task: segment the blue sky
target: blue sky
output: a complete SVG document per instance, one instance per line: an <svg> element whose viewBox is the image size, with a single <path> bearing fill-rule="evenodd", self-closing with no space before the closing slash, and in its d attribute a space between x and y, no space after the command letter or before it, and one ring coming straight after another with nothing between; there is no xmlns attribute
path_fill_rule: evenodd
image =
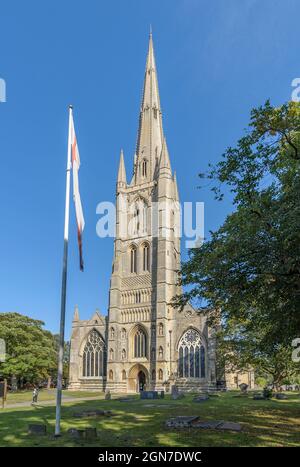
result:
<svg viewBox="0 0 300 467"><path fill-rule="evenodd" d="M71 216L67 312L67 337L69 333L74 304L78 303L81 318L89 318L97 307L106 315L113 248L113 239L99 239L96 235L96 205L103 200L114 201L115 185L120 148L124 148L127 174L131 174L150 22L152 24L165 132L167 137L172 166L177 172L181 201L205 201L205 233L217 228L232 208L229 196L221 203L216 202L208 187L198 190L198 173L205 170L209 162L216 162L228 145L234 145L248 123L250 108L261 104L268 98L277 105L291 97L291 81L300 75L299 50L299 2L295 0L156 0L64 1L52 0L19 2L12 0L1 4L0 51L0 77L6 81L7 101L0 104L0 182L1 216L0 311L16 311L45 321L47 329L58 331L59 324L67 130L67 104L73 103L78 142L81 156L80 184L86 222L84 242L85 273L79 272L74 212L72 205Z"/></svg>

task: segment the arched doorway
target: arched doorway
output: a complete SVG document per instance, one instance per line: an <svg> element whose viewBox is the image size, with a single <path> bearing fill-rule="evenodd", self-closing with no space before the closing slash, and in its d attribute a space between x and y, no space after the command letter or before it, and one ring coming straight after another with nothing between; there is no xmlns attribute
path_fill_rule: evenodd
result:
<svg viewBox="0 0 300 467"><path fill-rule="evenodd" d="M139 391L142 391L146 389L146 377L145 373L141 370L141 372L140 370L137 377L138 387Z"/></svg>
<svg viewBox="0 0 300 467"><path fill-rule="evenodd" d="M141 391L142 390L146 390L149 385L149 377L148 372L144 365L140 364L134 364L129 371L128 378L128 392L132 392L136 393Z"/></svg>

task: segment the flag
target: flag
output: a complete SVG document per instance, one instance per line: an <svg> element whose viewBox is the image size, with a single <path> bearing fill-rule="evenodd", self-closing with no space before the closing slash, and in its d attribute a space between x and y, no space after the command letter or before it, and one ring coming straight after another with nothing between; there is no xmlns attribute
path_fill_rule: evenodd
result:
<svg viewBox="0 0 300 467"><path fill-rule="evenodd" d="M80 270L83 271L84 267L82 251L82 235L85 223L83 213L80 195L79 188L79 181L78 174L80 166L80 159L78 147L76 137L73 118L72 113L71 114L70 140L71 144L71 158L73 173L73 196L75 207L77 225L77 229L79 252L80 266Z"/></svg>

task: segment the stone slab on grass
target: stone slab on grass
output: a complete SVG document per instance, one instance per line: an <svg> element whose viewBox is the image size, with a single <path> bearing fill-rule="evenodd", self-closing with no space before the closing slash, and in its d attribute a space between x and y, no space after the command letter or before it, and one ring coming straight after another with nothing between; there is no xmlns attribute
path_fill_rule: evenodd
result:
<svg viewBox="0 0 300 467"><path fill-rule="evenodd" d="M92 417L107 416L111 416L112 414L113 413L109 410L105 410L100 409L96 410L90 410L79 412L73 413L73 417L76 418L87 418Z"/></svg>
<svg viewBox="0 0 300 467"><path fill-rule="evenodd" d="M137 400L135 398L121 397L116 399L116 400L120 402L133 402Z"/></svg>
<svg viewBox="0 0 300 467"><path fill-rule="evenodd" d="M288 398L289 397L285 394L281 393L276 393L275 396L276 399L281 400L287 400Z"/></svg>
<svg viewBox="0 0 300 467"><path fill-rule="evenodd" d="M218 424L217 429L221 430L225 430L236 431L238 432L242 430L241 424L233 422L228 422L224 421L226 422L221 422L223 423L219 425Z"/></svg>
<svg viewBox="0 0 300 467"><path fill-rule="evenodd" d="M92 440L97 438L97 432L96 428L92 427L88 427L84 429L70 428L67 433L70 437L74 439L81 439Z"/></svg>
<svg viewBox="0 0 300 467"><path fill-rule="evenodd" d="M158 399L159 397L158 391L141 391L140 394L140 399Z"/></svg>
<svg viewBox="0 0 300 467"><path fill-rule="evenodd" d="M201 421L197 423L193 424L193 428L212 429L217 429L219 426L225 422L218 420L213 420L211 421Z"/></svg>
<svg viewBox="0 0 300 467"><path fill-rule="evenodd" d="M40 424L29 424L28 427L28 434L33 435L38 435L38 436L42 435L46 435L47 432L46 425Z"/></svg>
<svg viewBox="0 0 300 467"><path fill-rule="evenodd" d="M166 421L166 426L169 428L188 428L186 427L192 428L207 429L222 430L235 431L239 432L242 428L240 424L238 423L228 421L220 420L201 421L198 416L181 416L175 417L170 419Z"/></svg>
<svg viewBox="0 0 300 467"><path fill-rule="evenodd" d="M166 426L169 428L183 428L190 427L192 423L197 421L200 418L197 416L178 416L167 420L166 422Z"/></svg>
<svg viewBox="0 0 300 467"><path fill-rule="evenodd" d="M194 396L193 402L200 403L198 402L203 402L209 400L210 397L209 396L207 393L204 393L200 394L195 397Z"/></svg>

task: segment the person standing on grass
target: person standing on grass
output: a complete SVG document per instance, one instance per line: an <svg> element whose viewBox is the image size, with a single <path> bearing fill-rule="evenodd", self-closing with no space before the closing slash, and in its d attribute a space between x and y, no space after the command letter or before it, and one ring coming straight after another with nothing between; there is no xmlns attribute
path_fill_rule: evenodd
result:
<svg viewBox="0 0 300 467"><path fill-rule="evenodd" d="M38 399L38 394L39 392L37 387L34 387L33 391L33 395L32 404L35 403L37 403Z"/></svg>

